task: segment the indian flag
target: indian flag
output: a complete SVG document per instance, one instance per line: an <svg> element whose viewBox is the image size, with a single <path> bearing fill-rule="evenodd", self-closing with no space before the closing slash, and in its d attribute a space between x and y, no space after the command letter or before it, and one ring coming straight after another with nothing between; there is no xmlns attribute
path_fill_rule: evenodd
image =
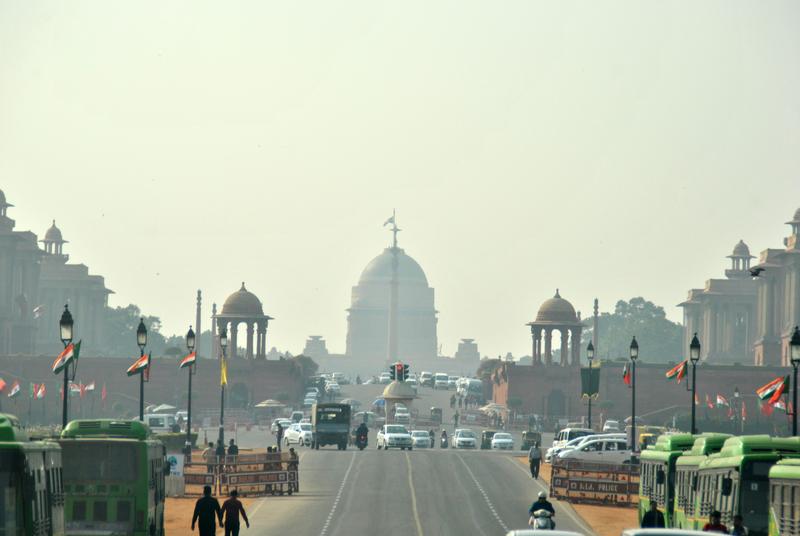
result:
<svg viewBox="0 0 800 536"><path fill-rule="evenodd" d="M35 394L35 399L44 399L46 395L46 387L44 383L40 384L39 384Z"/></svg>
<svg viewBox="0 0 800 536"><path fill-rule="evenodd" d="M2 392L5 388L7 384L6 383L1 377L0 380L0 392Z"/></svg>
<svg viewBox="0 0 800 536"><path fill-rule="evenodd" d="M53 363L52 369L55 374L59 374L73 359L78 361L81 344L81 340L76 343L70 343L59 355Z"/></svg>
<svg viewBox="0 0 800 536"><path fill-rule="evenodd" d="M93 381L85 385L85 390L88 391L94 391L95 389L95 382Z"/></svg>
<svg viewBox="0 0 800 536"><path fill-rule="evenodd" d="M179 369L181 369L192 365L195 364L196 358L196 352L192 352L183 358L182 359L179 364Z"/></svg>
<svg viewBox="0 0 800 536"><path fill-rule="evenodd" d="M11 389L8 395L9 398L13 398L19 395L19 394L21 390L20 384L18 380L16 380L12 385Z"/></svg>
<svg viewBox="0 0 800 536"><path fill-rule="evenodd" d="M755 391L761 400L769 400L769 404L774 404L783 394L789 387L789 376L776 378Z"/></svg>
<svg viewBox="0 0 800 536"><path fill-rule="evenodd" d="M677 379L678 383L680 383L686 373L688 366L688 361L685 360L680 363L668 371L667 371L665 375L667 379Z"/></svg>
<svg viewBox="0 0 800 536"><path fill-rule="evenodd" d="M722 406L729 407L729 401L722 395L717 393L716 398L716 405L718 406Z"/></svg>
<svg viewBox="0 0 800 536"><path fill-rule="evenodd" d="M127 375L132 376L139 373L143 373L149 366L150 356L149 354L145 354L137 359L127 370Z"/></svg>

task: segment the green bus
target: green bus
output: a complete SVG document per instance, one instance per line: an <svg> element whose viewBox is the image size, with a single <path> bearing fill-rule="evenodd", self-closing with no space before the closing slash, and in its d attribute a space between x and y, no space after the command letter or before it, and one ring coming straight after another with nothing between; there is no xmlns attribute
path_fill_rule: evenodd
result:
<svg viewBox="0 0 800 536"><path fill-rule="evenodd" d="M17 418L7 414L0 414L0 534L11 536L64 536L64 496L62 488L61 451L57 443L44 441L29 441L28 435L21 427Z"/></svg>
<svg viewBox="0 0 800 536"><path fill-rule="evenodd" d="M650 503L655 500L664 513L666 526L670 527L673 515L672 511L675 477L675 462L682 454L692 448L695 438L690 434L665 434L658 437L655 443L651 445L641 452L640 457L639 522L650 507Z"/></svg>
<svg viewBox="0 0 800 536"><path fill-rule="evenodd" d="M74 420L62 432L60 442L64 463L64 489L67 495L65 509L67 534L77 536L103 534L142 536L164 536L165 473L169 470L163 443L150 438L150 429L139 420L101 420Z"/></svg>
<svg viewBox="0 0 800 536"><path fill-rule="evenodd" d="M769 531L769 496L768 489L770 468L781 459L787 457L800 457L800 437L775 438L765 435L755 435L728 438L719 453L711 455L699 465L694 515L698 523L707 521L711 511L718 510L722 515L722 523L732 526L733 516L737 514L742 515L744 525L749 528L749 536L767 536Z"/></svg>
<svg viewBox="0 0 800 536"><path fill-rule="evenodd" d="M672 521L667 527L691 530L699 530L706 520L702 520L702 525L699 519L694 517L694 508L696 496L698 472L700 464L708 458L708 456L719 452L725 442L732 435L717 433L704 433L696 438L691 450L685 452L676 460L675 469L675 488Z"/></svg>
<svg viewBox="0 0 800 536"><path fill-rule="evenodd" d="M770 489L769 532L770 536L795 536L800 535L800 459L784 459L772 466L769 473Z"/></svg>

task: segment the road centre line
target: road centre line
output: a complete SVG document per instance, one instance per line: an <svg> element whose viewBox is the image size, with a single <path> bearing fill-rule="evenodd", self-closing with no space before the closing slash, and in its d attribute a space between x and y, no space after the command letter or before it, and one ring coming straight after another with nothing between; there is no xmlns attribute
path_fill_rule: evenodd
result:
<svg viewBox="0 0 800 536"><path fill-rule="evenodd" d="M406 451L405 455L408 471L408 480L412 502L412 510L417 532L417 536L424 536L419 515L414 485L413 483L412 468L408 451Z"/></svg>
<svg viewBox="0 0 800 536"><path fill-rule="evenodd" d="M485 491L475 476L471 469L466 463L461 455L457 454L458 458L467 470L468 473L482 495L489 508L496 520L503 529L504 531L508 532L509 530L508 526L503 522Z"/></svg>
<svg viewBox="0 0 800 536"><path fill-rule="evenodd" d="M597 536L597 534L581 517L577 515L569 504L563 501L559 501L562 503L562 510L571 520L581 527L588 534L595 536ZM530 477L530 473L524 469L520 463L516 460L508 456L507 460L524 474L528 477ZM530 479L533 481L534 485L539 487L542 492L549 493L549 489L535 479Z"/></svg>
<svg viewBox="0 0 800 536"><path fill-rule="evenodd" d="M346 471L336 496L330 512L327 517L324 525L320 533L320 536L324 536L326 535L336 510L351 471L356 457L355 453L354 451L349 465Z"/></svg>

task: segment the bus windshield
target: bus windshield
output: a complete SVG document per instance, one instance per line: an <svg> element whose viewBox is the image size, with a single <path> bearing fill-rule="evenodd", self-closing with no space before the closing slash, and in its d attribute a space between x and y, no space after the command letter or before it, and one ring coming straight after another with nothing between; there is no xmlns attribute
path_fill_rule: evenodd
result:
<svg viewBox="0 0 800 536"><path fill-rule="evenodd" d="M117 481L130 482L136 480L138 473L138 458L136 445L113 442L97 442L71 441L61 441L64 479L66 482L87 481Z"/></svg>

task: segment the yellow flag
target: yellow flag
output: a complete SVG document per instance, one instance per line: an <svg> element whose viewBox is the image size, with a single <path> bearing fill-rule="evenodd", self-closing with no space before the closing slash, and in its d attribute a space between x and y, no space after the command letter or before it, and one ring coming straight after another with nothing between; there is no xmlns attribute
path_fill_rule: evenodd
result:
<svg viewBox="0 0 800 536"><path fill-rule="evenodd" d="M222 359L221 357L221 367L220 369L221 373L220 380L221 386L223 386L227 385L228 381L227 380L227 359L223 357Z"/></svg>

